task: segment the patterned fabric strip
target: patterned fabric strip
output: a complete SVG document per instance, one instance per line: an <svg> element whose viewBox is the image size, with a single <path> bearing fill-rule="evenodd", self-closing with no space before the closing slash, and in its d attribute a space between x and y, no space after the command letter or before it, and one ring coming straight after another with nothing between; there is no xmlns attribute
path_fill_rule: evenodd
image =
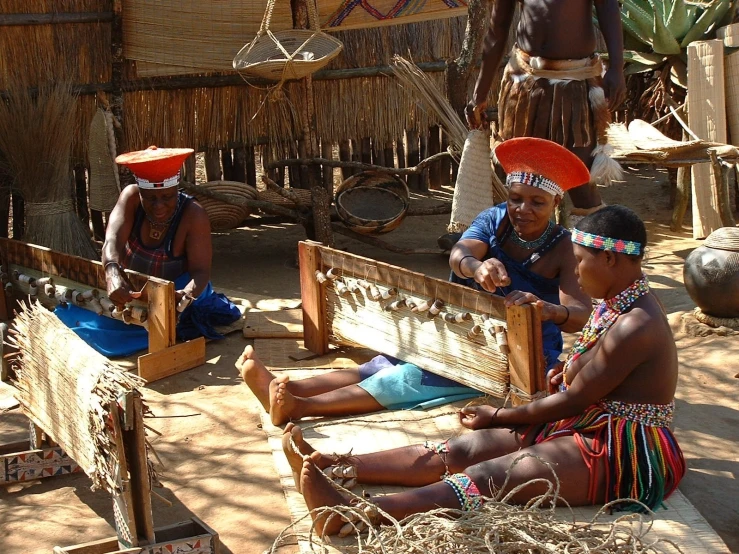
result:
<svg viewBox="0 0 739 554"><path fill-rule="evenodd" d="M642 253L643 246L640 242L610 238L581 231L577 229L572 229L572 243L588 247L594 248L606 251L611 251L633 255L638 255Z"/></svg>
<svg viewBox="0 0 739 554"><path fill-rule="evenodd" d="M539 188L555 196L563 196L564 192L562 188L553 181L541 175L525 172L510 172L506 178L506 186L510 187L511 186L518 183Z"/></svg>

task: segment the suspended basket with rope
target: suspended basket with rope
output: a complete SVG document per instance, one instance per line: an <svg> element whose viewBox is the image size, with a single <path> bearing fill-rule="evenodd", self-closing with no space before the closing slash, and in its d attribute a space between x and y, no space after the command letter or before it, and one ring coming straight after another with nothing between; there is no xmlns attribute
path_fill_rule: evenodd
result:
<svg viewBox="0 0 739 554"><path fill-rule="evenodd" d="M409 206L409 192L406 183L396 176L384 172L368 171L363 171L350 177L341 183L337 189L335 197L337 213L347 227L354 231L362 234L373 235L387 233L398 227L405 217Z"/></svg>
<svg viewBox="0 0 739 554"><path fill-rule="evenodd" d="M233 204L198 194L195 188L205 188L232 198L237 201L241 199L252 200L257 200L257 191L253 186L240 182L219 180L205 183L189 189L197 200L205 210L209 218L213 231L223 231L236 228L244 221L251 212L250 207Z"/></svg>
<svg viewBox="0 0 739 554"><path fill-rule="evenodd" d="M280 83L289 80L300 79L309 75L322 68L340 53L343 48L343 43L334 37L321 31L319 25L314 0L306 1L309 29L295 29L272 32L269 28L276 0L268 0L267 5L260 29L254 39L237 53L233 60L233 67L243 75L262 78Z"/></svg>

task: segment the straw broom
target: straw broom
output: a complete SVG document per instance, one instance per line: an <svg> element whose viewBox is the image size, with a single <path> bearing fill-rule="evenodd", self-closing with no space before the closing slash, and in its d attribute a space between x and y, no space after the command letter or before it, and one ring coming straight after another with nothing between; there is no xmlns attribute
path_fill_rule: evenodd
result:
<svg viewBox="0 0 739 554"><path fill-rule="evenodd" d="M70 85L65 83L41 85L34 95L19 77L10 77L5 101L0 102L0 149L3 153L12 179L11 186L13 191L21 194L25 200L26 228L23 238L26 242L42 245L58 251L91 259L99 257L82 222L76 217L73 199L73 184L71 168L71 152L76 122L76 98L72 93Z"/></svg>

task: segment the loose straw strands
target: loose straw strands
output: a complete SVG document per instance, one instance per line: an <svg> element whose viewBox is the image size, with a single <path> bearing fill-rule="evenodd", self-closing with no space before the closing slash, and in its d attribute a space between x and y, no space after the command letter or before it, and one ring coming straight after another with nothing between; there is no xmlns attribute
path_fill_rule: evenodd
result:
<svg viewBox="0 0 739 554"><path fill-rule="evenodd" d="M117 459L117 452L109 426L109 417L120 417L110 412L111 403L115 403L145 383L141 378L114 367L108 359L95 351L51 313L37 302L20 311L16 316L7 341L16 351L11 358L11 381L18 391L17 398L30 418L70 455L93 481L93 488L99 487L114 493Z"/></svg>
<svg viewBox="0 0 739 554"><path fill-rule="evenodd" d="M567 504L559 495L560 485L551 463L531 454L523 454L515 459L508 470L506 480L499 492L492 498L485 498L481 510L438 509L409 516L399 521L375 505L345 489L319 471L315 473L325 479L353 505L316 508L304 517L322 518L341 517L350 522L343 527L347 530L367 529L367 535L356 534L356 546L342 548L343 552L360 552L370 554L419 554L457 552L473 554L491 553L502 554L528 552L532 553L607 554L682 552L673 541L657 539L651 541L647 536L652 527L652 518L630 513L609 522L599 521L614 505L624 501L618 500L603 506L590 522L567 522L553 510L558 502ZM541 478L533 479L505 492L512 468L523 460L532 457L548 467L553 476L552 480ZM285 528L276 539L270 552L275 552L280 546L306 540L313 551L330 552L314 533L315 524L307 535L291 531L302 519ZM534 498L524 506L510 505L509 501L518 493L530 486L544 483L547 487L546 493ZM390 524L378 526L368 514L369 505Z"/></svg>

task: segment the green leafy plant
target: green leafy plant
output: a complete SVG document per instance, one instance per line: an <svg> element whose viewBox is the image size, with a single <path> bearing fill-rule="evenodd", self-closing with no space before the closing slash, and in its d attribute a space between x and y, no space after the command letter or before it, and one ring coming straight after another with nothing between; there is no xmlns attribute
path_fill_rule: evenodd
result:
<svg viewBox="0 0 739 554"><path fill-rule="evenodd" d="M684 89L687 85L686 49L691 42L713 38L717 28L730 22L733 16L735 0L708 0L701 2L696 2L681 0L622 0L621 17L624 34L624 59L627 64L626 75L654 71L668 66L672 82Z"/></svg>

